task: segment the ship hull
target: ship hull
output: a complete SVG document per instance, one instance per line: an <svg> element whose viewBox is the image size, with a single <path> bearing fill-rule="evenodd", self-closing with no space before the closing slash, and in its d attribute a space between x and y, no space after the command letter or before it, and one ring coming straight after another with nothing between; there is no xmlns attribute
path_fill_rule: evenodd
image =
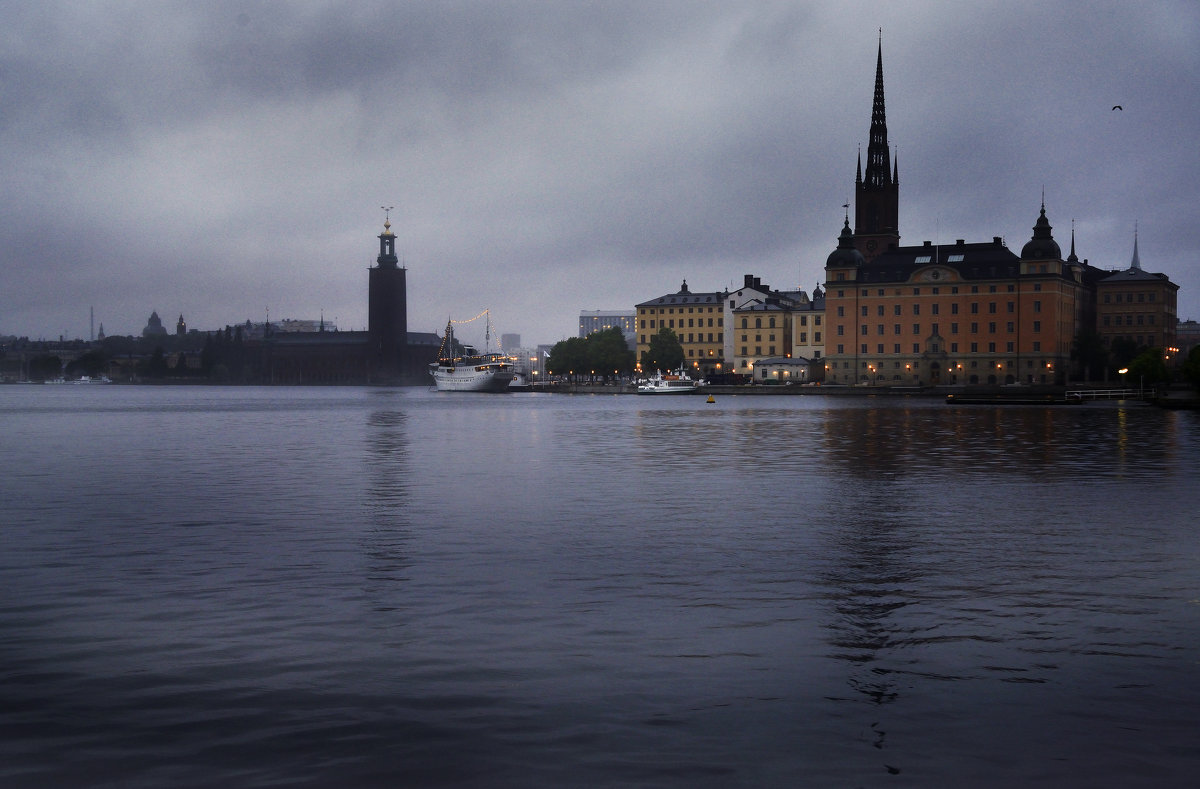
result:
<svg viewBox="0 0 1200 789"><path fill-rule="evenodd" d="M431 367L431 373L438 391L483 392L506 392L515 374L511 368L505 365L449 366L436 365Z"/></svg>

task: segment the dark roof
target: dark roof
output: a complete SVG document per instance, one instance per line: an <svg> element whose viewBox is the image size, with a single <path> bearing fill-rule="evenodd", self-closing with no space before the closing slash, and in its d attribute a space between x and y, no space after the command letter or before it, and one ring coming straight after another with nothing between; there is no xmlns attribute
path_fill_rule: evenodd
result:
<svg viewBox="0 0 1200 789"><path fill-rule="evenodd" d="M1139 268L1130 268L1125 270L1112 273L1099 279L1098 284L1120 284L1128 282L1152 282L1156 283L1169 282L1169 278L1166 274L1149 272Z"/></svg>
<svg viewBox="0 0 1200 789"><path fill-rule="evenodd" d="M857 282L907 282L915 270L927 266L937 265L955 269L964 280L1015 277L1019 274L1019 258L997 237L990 243L967 243L959 241L952 245L933 245L928 242L920 246L893 247L861 266Z"/></svg>
<svg viewBox="0 0 1200 789"><path fill-rule="evenodd" d="M676 306L683 305L721 305L724 297L721 292L692 292L685 289L675 293L666 295L634 305L638 307Z"/></svg>

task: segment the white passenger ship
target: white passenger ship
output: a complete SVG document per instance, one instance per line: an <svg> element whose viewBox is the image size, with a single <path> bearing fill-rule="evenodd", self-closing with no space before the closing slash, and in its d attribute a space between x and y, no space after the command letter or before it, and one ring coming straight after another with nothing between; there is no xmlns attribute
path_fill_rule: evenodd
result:
<svg viewBox="0 0 1200 789"><path fill-rule="evenodd" d="M482 353L470 346L460 346L461 353L456 354L452 319L447 325L437 361L429 364L430 372L439 391L506 392L515 375L515 369L510 359L502 354L486 352ZM490 339L490 318L485 336Z"/></svg>

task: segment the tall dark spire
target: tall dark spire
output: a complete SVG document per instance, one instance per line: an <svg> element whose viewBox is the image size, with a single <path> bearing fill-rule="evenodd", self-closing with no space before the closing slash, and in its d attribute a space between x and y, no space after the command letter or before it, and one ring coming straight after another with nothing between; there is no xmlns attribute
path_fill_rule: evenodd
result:
<svg viewBox="0 0 1200 789"><path fill-rule="evenodd" d="M855 246L868 261L889 248L899 244L898 219L898 168L892 166L888 143L882 62L882 40L881 31L878 48L873 102L865 174L863 170L860 151L855 196L855 223L854 228Z"/></svg>
<svg viewBox="0 0 1200 789"><path fill-rule="evenodd" d="M889 186L892 182L892 173L889 159L882 63L881 32L879 44L868 150L868 160L865 180L867 184L874 186Z"/></svg>

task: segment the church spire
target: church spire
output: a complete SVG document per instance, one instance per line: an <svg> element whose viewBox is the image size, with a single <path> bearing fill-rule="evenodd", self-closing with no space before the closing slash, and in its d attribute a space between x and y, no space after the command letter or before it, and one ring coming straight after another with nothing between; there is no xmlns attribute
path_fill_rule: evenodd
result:
<svg viewBox="0 0 1200 789"><path fill-rule="evenodd" d="M1130 269L1133 270L1141 270L1141 267L1138 250L1138 237L1137 224L1135 220L1135 233L1133 253Z"/></svg>
<svg viewBox="0 0 1200 789"><path fill-rule="evenodd" d="M882 63L881 30L879 43L868 149L868 160L866 178L868 184L881 187L890 185L892 175L889 159Z"/></svg>
<svg viewBox="0 0 1200 789"><path fill-rule="evenodd" d="M880 29L866 167L863 173L860 148L859 159L859 173L856 179L854 236L856 248L869 260L891 247L899 245L898 218L898 168L892 167L887 132L882 63L882 33Z"/></svg>

